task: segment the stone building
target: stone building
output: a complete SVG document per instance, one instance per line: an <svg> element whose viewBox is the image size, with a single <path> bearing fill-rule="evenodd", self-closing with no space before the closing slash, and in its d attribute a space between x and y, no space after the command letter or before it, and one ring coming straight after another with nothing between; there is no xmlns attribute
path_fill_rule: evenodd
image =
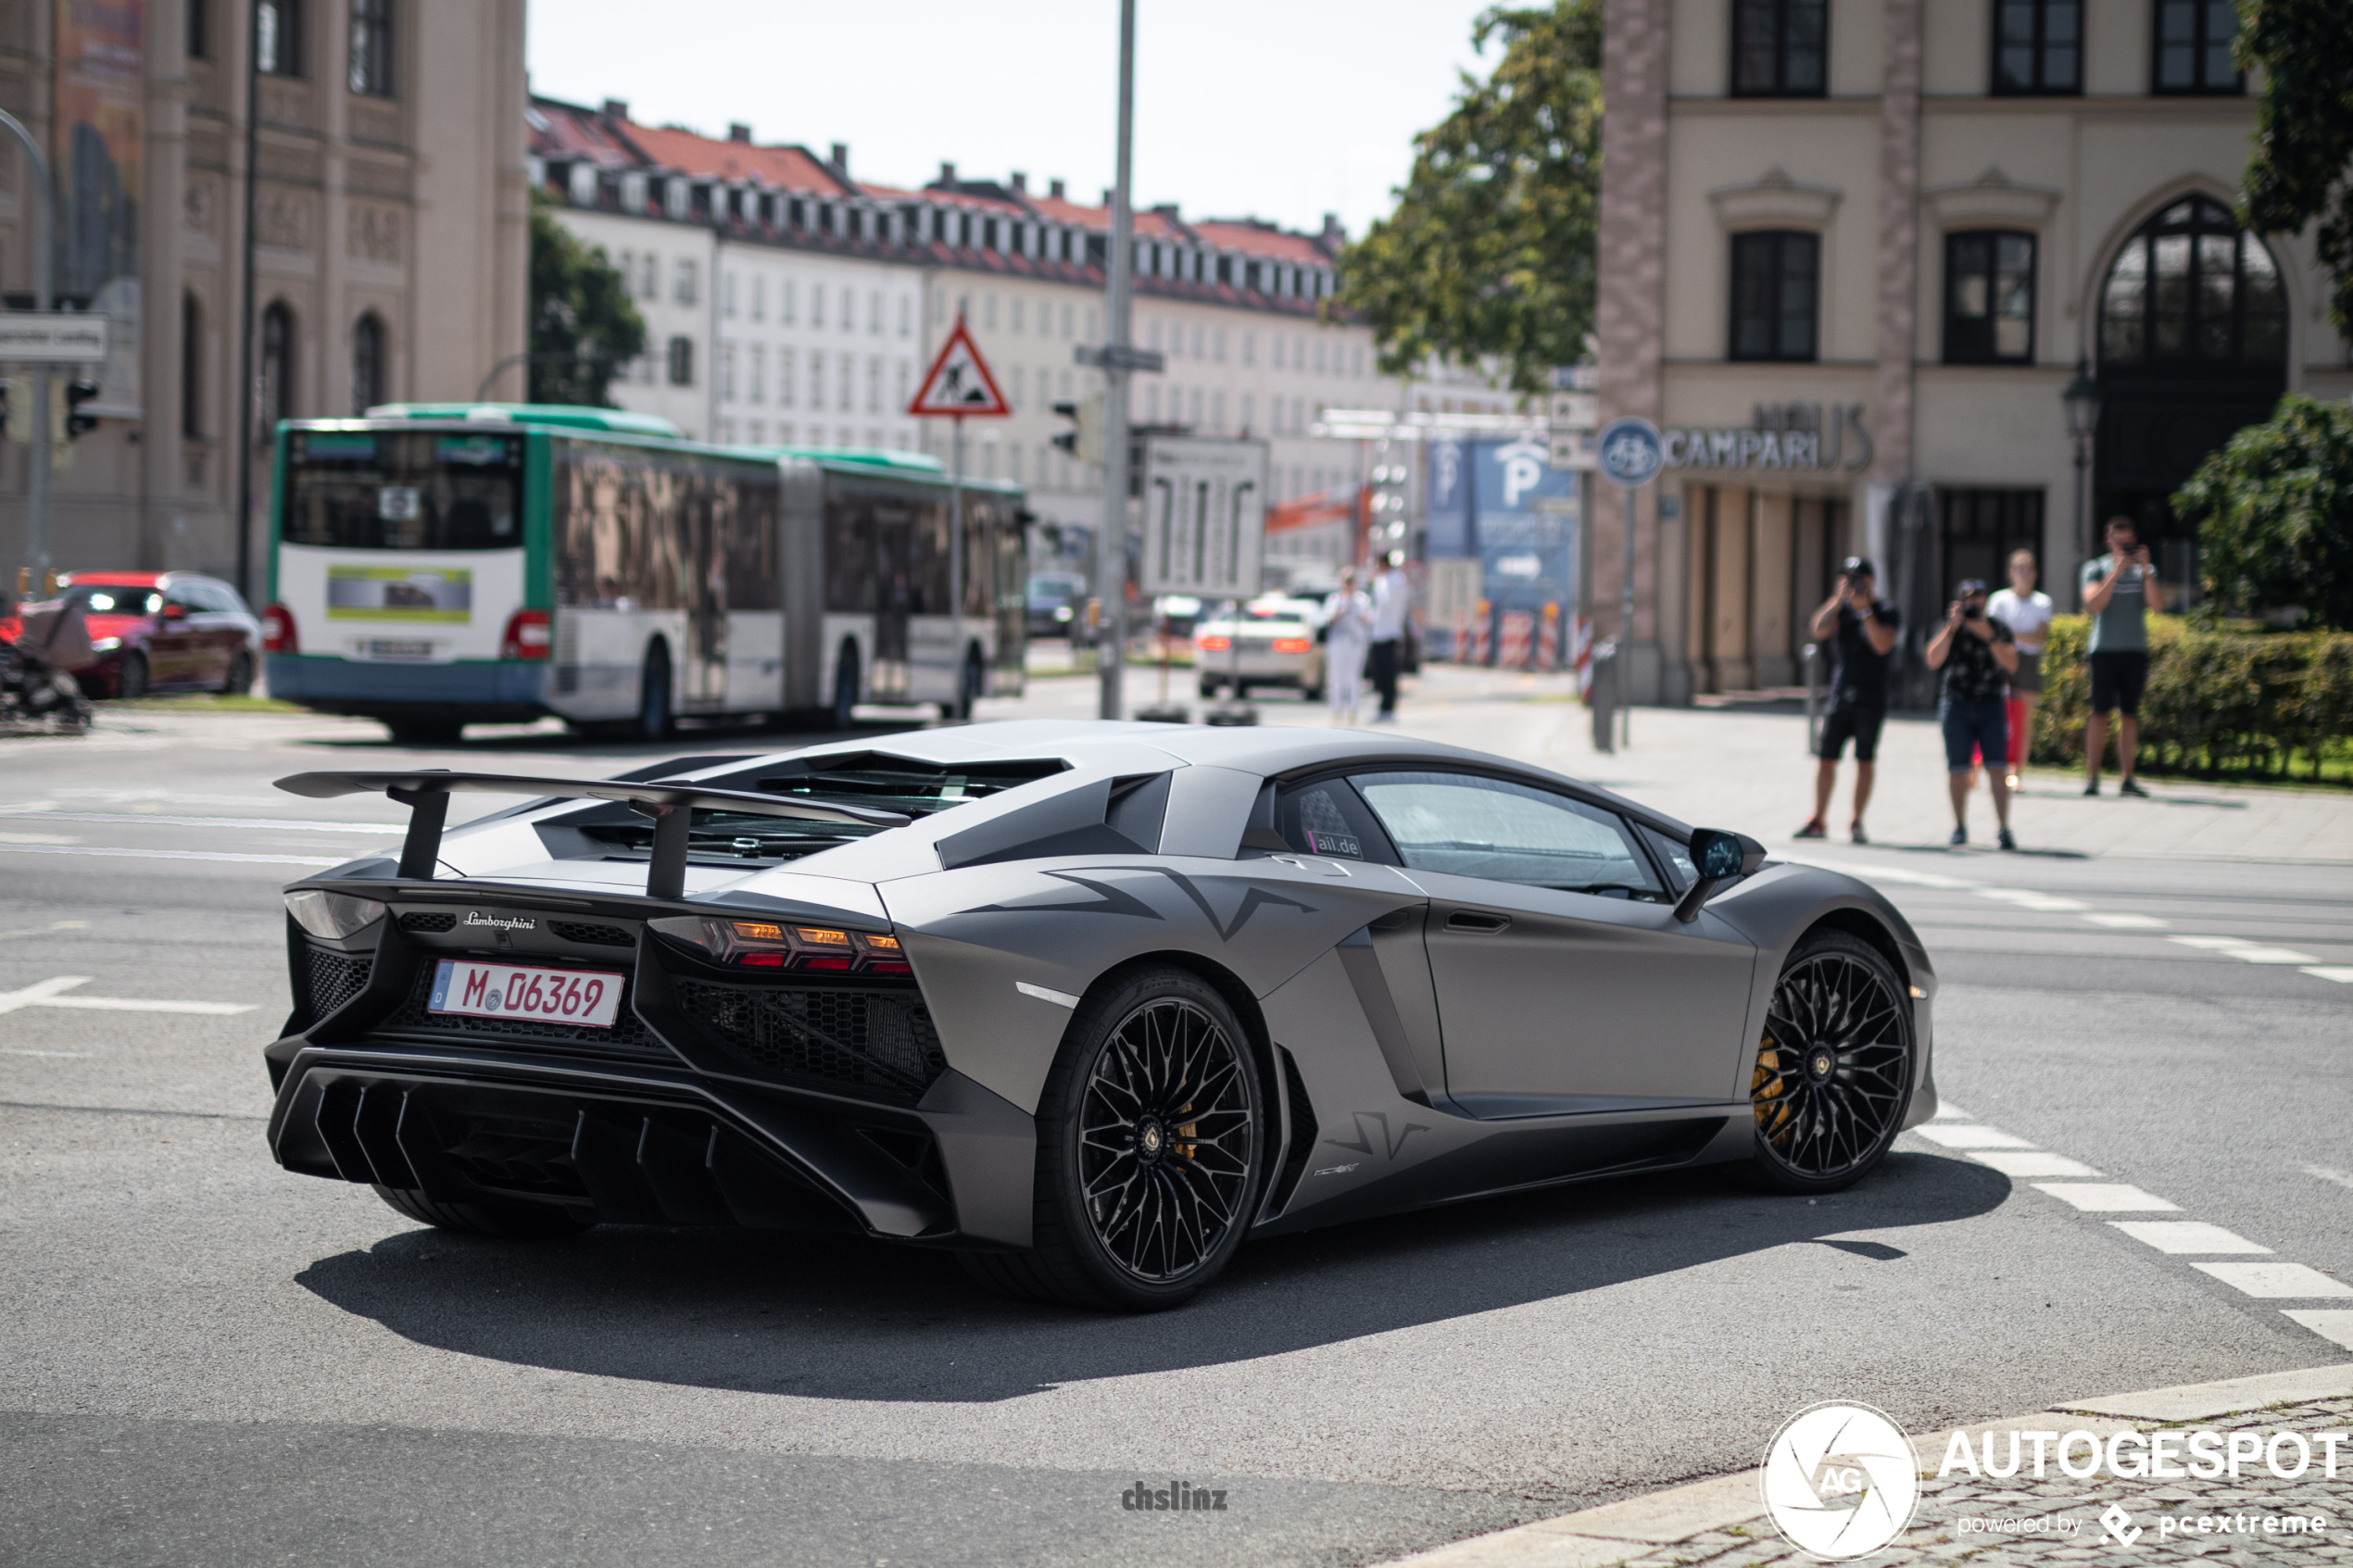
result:
<svg viewBox="0 0 2353 1568"><path fill-rule="evenodd" d="M2332 397L2353 391L2347 344L2325 320L2326 284L2308 236L2242 234L2231 219L2256 105L2230 54L2233 6L2186 0L1611 0L1604 33L1605 134L1599 313L1600 419L1644 415L1666 432L1668 470L1640 496L1632 675L1640 701L1792 683L1808 620L1846 552L1879 558L1882 590L1904 596L1915 642L1961 577L1996 577L2009 549L2034 548L2054 597L2070 605L2081 554L2074 452L2060 395L2082 364L2101 393L2082 505L2084 534L2116 512L2137 517L2171 583L2195 578L2195 547L2166 499L2206 454L2293 388ZM1596 531L1590 602L1605 636L1617 631L1619 531Z"/></svg>
<svg viewBox="0 0 2353 1568"><path fill-rule="evenodd" d="M105 6L0 2L0 101L49 152L59 205L57 289L68 305L109 314L117 353L99 376L98 427L77 441L53 488L53 556L58 568L181 568L233 574L239 556L235 528L249 77L258 105L254 195L255 502L249 596L263 583L270 431L276 418L346 415L377 401L472 397L493 370L525 347L528 200L523 143L525 0L111 0ZM11 308L31 305L31 191L14 143L0 145L0 282ZM0 445L0 557L10 571L25 557L27 448ZM520 396L522 372L515 363L490 383L495 395Z"/></svg>

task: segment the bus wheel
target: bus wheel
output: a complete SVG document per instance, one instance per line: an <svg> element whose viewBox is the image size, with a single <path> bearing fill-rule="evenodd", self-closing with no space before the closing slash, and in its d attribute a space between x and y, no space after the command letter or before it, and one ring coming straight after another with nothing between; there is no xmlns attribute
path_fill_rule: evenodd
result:
<svg viewBox="0 0 2353 1568"><path fill-rule="evenodd" d="M393 744L406 746L422 747L447 746L459 744L462 737L462 722L439 717L385 718L384 722Z"/></svg>
<svg viewBox="0 0 2353 1568"><path fill-rule="evenodd" d="M961 673L958 694L954 706L953 718L962 721L970 721L976 702L984 693L986 677L985 668L977 648L968 650Z"/></svg>
<svg viewBox="0 0 2353 1568"><path fill-rule="evenodd" d="M672 733L673 722L669 657L664 644L658 640L648 646L641 674L640 692L635 725L635 738L649 741L667 739Z"/></svg>
<svg viewBox="0 0 2353 1568"><path fill-rule="evenodd" d="M845 642L837 657L831 714L833 728L848 729L854 723L854 709L859 694L859 657L855 645Z"/></svg>

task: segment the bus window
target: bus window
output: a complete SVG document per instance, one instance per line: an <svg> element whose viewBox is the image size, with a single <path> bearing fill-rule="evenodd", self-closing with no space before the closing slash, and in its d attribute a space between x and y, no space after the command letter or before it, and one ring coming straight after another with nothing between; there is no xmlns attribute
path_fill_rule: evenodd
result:
<svg viewBox="0 0 2353 1568"><path fill-rule="evenodd" d="M781 608L777 488L769 470L690 456L665 454L634 446L567 441L557 446L553 503L557 603L567 608L686 608L690 593L700 609L764 610Z"/></svg>
<svg viewBox="0 0 2353 1568"><path fill-rule="evenodd" d="M521 485L522 442L520 437L424 432L296 432L290 433L283 542L294 545L373 549L472 550L522 547Z"/></svg>
<svg viewBox="0 0 2353 1568"><path fill-rule="evenodd" d="M826 496L824 556L826 578L825 609L837 613L871 613L876 608L876 571L871 549L875 529L875 507L871 497L853 491L833 491Z"/></svg>

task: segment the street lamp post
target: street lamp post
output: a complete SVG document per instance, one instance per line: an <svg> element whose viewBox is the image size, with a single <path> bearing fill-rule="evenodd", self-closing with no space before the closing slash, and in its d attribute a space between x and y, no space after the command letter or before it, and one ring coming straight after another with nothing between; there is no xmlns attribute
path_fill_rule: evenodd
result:
<svg viewBox="0 0 2353 1568"><path fill-rule="evenodd" d="M1124 671L1126 653L1129 461L1129 375L1132 242L1131 174L1135 35L1135 0L1123 0L1120 15L1115 169L1111 232L1106 258L1106 351L1102 359L1106 388L1104 427L1104 513L1098 546L1096 587L1103 621L1097 645L1100 717L1110 721L1124 718Z"/></svg>
<svg viewBox="0 0 2353 1568"><path fill-rule="evenodd" d="M2073 444L2074 481L2074 562L2070 576L2077 581L2077 593L2081 593L2080 577L2082 563L2089 555L2087 488L2092 440L2096 430L2100 408L2099 386L2089 371L2087 359L2080 358L2074 376L2061 393L2068 431Z"/></svg>

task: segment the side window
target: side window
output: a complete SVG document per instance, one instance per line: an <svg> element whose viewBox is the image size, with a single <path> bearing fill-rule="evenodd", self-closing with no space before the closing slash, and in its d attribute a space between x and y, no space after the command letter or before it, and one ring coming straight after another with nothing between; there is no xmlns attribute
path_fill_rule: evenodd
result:
<svg viewBox="0 0 2353 1568"><path fill-rule="evenodd" d="M1656 859L1666 867L1673 890L1679 893L1689 888L1697 876L1696 867L1691 858L1687 845L1646 825L1640 825L1637 830L1652 849Z"/></svg>
<svg viewBox="0 0 2353 1568"><path fill-rule="evenodd" d="M1289 846L1302 853L1386 864L1395 863L1384 834L1353 790L1343 780L1328 779L1283 791L1277 804L1277 831Z"/></svg>
<svg viewBox="0 0 2353 1568"><path fill-rule="evenodd" d="M1655 900L1663 896L1658 881L1625 823L1613 812L1533 786L1471 774L1402 771L1358 775L1354 783L1395 845L1403 867L1573 892Z"/></svg>

